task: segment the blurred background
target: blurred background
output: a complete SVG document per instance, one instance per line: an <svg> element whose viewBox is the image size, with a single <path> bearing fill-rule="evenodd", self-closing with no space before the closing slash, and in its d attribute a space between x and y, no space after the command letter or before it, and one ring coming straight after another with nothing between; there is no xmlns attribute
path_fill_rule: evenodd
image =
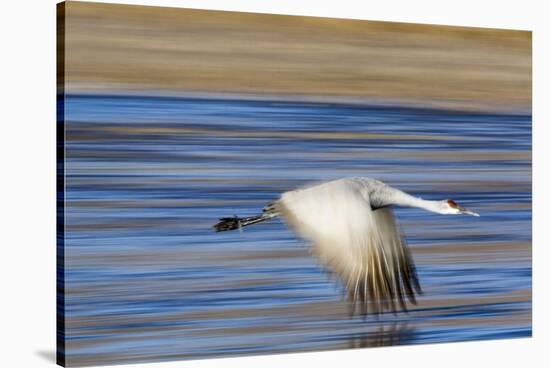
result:
<svg viewBox="0 0 550 368"><path fill-rule="evenodd" d="M66 196L66 327L68 364L83 365L409 344L531 336L531 36L528 32L116 5L70 2L66 6L65 40ZM371 176L426 199L451 198L482 215L478 218L439 216L413 209L395 210L412 251L425 294L409 314L387 315L369 319L349 318L340 285L327 277L305 247L278 219L240 232L213 233L212 226L220 216L253 215L282 192L309 182L348 176Z"/></svg>
<svg viewBox="0 0 550 368"><path fill-rule="evenodd" d="M416 103L425 106L453 107L470 110L483 108L530 111L531 99L531 32L322 18L106 4L69 2L67 6L65 77L69 91L124 91L135 90L149 93L153 91L229 93L248 94L255 96L278 95L309 99L351 99L386 102Z"/></svg>

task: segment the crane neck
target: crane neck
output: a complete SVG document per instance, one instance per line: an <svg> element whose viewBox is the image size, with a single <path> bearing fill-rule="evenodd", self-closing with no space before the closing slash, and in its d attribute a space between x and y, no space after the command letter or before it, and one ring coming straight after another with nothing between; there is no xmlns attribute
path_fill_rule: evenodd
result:
<svg viewBox="0 0 550 368"><path fill-rule="evenodd" d="M442 213L441 202L439 201L425 200L421 198L410 195L400 190L394 189L394 192L392 196L392 204L398 206L420 208L431 212L438 213Z"/></svg>

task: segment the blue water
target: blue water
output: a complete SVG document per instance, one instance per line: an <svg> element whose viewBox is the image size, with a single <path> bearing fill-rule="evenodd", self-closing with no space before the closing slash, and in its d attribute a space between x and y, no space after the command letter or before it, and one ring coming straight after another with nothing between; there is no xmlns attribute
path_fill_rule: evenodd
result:
<svg viewBox="0 0 550 368"><path fill-rule="evenodd" d="M287 352L531 336L531 115L516 114L462 113L442 110L351 104L314 103L208 98L179 98L91 95L68 95L66 102L66 309L67 363L75 365L152 361L249 354ZM349 317L340 284L330 278L309 254L306 245L278 220L233 232L214 233L211 226L222 216L257 214L263 206L283 192L310 182L350 176L370 176L426 199L451 199L480 213L481 217L436 215L415 209L396 209L396 214L411 247L424 293L408 314L385 314L377 318Z"/></svg>

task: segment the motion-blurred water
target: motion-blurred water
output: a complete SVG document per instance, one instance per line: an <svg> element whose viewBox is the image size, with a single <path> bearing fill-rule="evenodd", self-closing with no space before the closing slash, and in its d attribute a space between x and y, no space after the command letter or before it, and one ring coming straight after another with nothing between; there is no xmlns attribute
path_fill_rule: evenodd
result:
<svg viewBox="0 0 550 368"><path fill-rule="evenodd" d="M527 115L504 115L362 105L205 98L176 98L88 95L70 95L66 101L66 316L68 365L80 365L298 351L531 336L531 117ZM366 318L349 318L339 283L328 279L302 242L278 220L250 227L243 232L214 233L211 226L222 216L257 214L263 206L282 192L310 182L349 176L370 176L426 199L450 198L480 213L482 217L436 215L414 209L395 209L411 247L424 293L410 313Z"/></svg>

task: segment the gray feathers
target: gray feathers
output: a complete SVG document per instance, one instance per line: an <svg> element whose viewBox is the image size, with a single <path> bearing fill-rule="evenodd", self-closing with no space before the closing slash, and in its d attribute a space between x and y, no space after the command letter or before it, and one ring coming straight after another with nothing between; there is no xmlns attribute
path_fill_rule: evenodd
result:
<svg viewBox="0 0 550 368"><path fill-rule="evenodd" d="M352 315L356 310L363 315L387 311L407 310L406 302L416 303L415 294L421 292L414 265L407 246L395 221L391 207L376 197L379 192L391 197L391 188L378 181L367 181L353 178L334 181L294 191L284 193L277 205L281 216L295 232L311 244L313 254L331 271L337 274L345 287L349 298ZM373 197L377 203L373 206L371 202ZM374 211L372 207L381 207Z"/></svg>

